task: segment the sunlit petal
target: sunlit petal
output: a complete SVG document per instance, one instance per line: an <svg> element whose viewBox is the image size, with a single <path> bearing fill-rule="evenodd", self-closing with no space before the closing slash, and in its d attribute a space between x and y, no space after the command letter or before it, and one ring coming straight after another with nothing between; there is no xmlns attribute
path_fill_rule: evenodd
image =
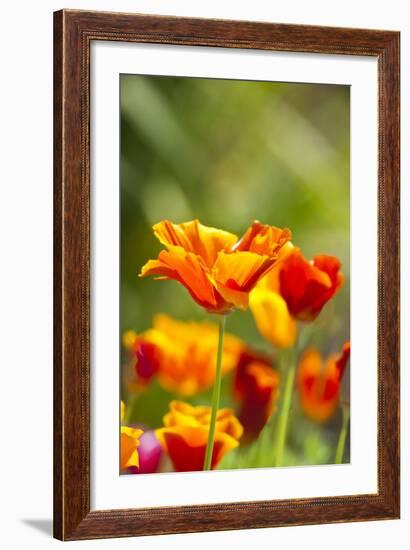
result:
<svg viewBox="0 0 410 550"><path fill-rule="evenodd" d="M120 435L121 435L120 446L120 463L121 471L130 467L139 467L139 456L138 454L139 438L143 433L142 430L126 426L121 426L121 430Z"/></svg>
<svg viewBox="0 0 410 550"><path fill-rule="evenodd" d="M185 251L193 253L201 257L207 266L212 267L219 251L230 249L237 240L237 236L231 233L218 229L203 225L197 220L187 222L179 224L174 224L166 219L153 226L154 233L161 243L167 246L181 246Z"/></svg>
<svg viewBox="0 0 410 550"><path fill-rule="evenodd" d="M241 239L233 246L233 251L247 251L262 255L276 258L284 245L291 240L292 236L291 232L288 228L282 229L272 226L263 224L258 221L254 221L251 226L245 233Z"/></svg>
<svg viewBox="0 0 410 550"><path fill-rule="evenodd" d="M214 267L213 274L217 283L225 286L234 290L238 290L249 293L253 288L261 277L268 271L273 264L273 260L268 257L249 252L239 252L231 254L220 252L217 259Z"/></svg>
<svg viewBox="0 0 410 550"><path fill-rule="evenodd" d="M199 257L191 253L187 253L182 247L173 247L171 251L161 251L157 260L149 260L141 270L141 276L156 275L176 280L186 287L195 301L205 308L210 309L218 305L218 298L216 295L215 289L210 280Z"/></svg>
<svg viewBox="0 0 410 550"><path fill-rule="evenodd" d="M254 316L259 331L264 338L274 346L281 348L287 348L293 346L295 342L297 331L295 322L289 313L286 302L278 293L257 287L250 293L250 308Z"/></svg>

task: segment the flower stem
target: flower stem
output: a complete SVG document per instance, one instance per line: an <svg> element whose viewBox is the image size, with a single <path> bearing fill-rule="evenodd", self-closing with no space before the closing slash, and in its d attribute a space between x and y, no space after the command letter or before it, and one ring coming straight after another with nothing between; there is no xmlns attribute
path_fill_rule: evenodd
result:
<svg viewBox="0 0 410 550"><path fill-rule="evenodd" d="M335 464L341 464L343 460L344 453L348 427L350 415L349 408L343 405L342 410L342 425L337 446L335 458Z"/></svg>
<svg viewBox="0 0 410 550"><path fill-rule="evenodd" d="M285 447L289 417L292 402L293 392L299 354L310 338L311 332L311 326L301 325L299 328L299 334L296 342L293 348L286 354L285 365L284 365L287 370L285 384L284 392L279 415L276 434L276 440L274 448L274 453L273 466L279 466L282 464L283 452Z"/></svg>
<svg viewBox="0 0 410 550"><path fill-rule="evenodd" d="M274 466L280 466L282 462L284 448L285 446L288 423L292 399L292 395L296 371L296 358L292 353L291 364L288 366L286 378L283 399L278 422L277 437L274 454Z"/></svg>
<svg viewBox="0 0 410 550"><path fill-rule="evenodd" d="M209 431L204 463L204 470L211 470L212 458L214 442L216 419L219 406L221 383L222 362L224 333L225 329L226 315L220 315L219 320L219 335L216 368L212 399L212 408Z"/></svg>
<svg viewBox="0 0 410 550"><path fill-rule="evenodd" d="M125 415L123 421L123 425L128 425L131 421L131 420L134 416L134 410L136 406L136 404L138 400L138 396L135 392L128 401L127 403Z"/></svg>

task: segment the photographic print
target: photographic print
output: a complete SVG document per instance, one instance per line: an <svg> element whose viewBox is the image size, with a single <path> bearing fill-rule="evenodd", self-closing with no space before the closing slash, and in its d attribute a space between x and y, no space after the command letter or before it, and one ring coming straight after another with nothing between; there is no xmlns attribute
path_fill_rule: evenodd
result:
<svg viewBox="0 0 410 550"><path fill-rule="evenodd" d="M70 540L392 519L400 518L400 321L400 244L399 33L391 31L66 10L54 13L54 537Z"/></svg>
<svg viewBox="0 0 410 550"><path fill-rule="evenodd" d="M349 463L350 293L349 287L350 229L350 86L176 77L121 75L120 214L120 323L121 329L120 464L122 474L138 474Z"/></svg>

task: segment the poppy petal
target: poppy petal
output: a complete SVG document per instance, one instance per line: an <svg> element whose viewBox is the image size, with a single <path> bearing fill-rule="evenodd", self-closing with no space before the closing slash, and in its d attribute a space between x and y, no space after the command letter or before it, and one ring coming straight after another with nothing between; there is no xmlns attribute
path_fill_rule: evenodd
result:
<svg viewBox="0 0 410 550"><path fill-rule="evenodd" d="M308 349L302 356L299 365L297 380L300 401L302 409L307 416L318 422L325 422L329 420L335 412L339 404L340 386L341 380L340 371L338 367L338 362L341 358L344 362L346 357L345 353L339 354L332 354L324 362L319 352L313 349Z"/></svg>
<svg viewBox="0 0 410 550"><path fill-rule="evenodd" d="M139 457L138 452L139 438L143 432L142 430L126 426L121 426L121 430L120 433L121 437L120 448L120 464L121 470L131 467L139 467Z"/></svg>
<svg viewBox="0 0 410 550"><path fill-rule="evenodd" d="M339 271L340 263L337 258L329 256L317 256L312 263L304 259L299 249L294 249L285 259L280 267L279 278L280 293L286 302L291 315L300 321L313 321L321 311L323 307L343 284L343 274Z"/></svg>
<svg viewBox="0 0 410 550"><path fill-rule="evenodd" d="M253 288L261 277L270 269L274 262L271 258L250 252L238 252L230 254L220 252L214 266L213 275L217 283L231 289L249 293Z"/></svg>
<svg viewBox="0 0 410 550"><path fill-rule="evenodd" d="M153 226L154 233L161 243L168 247L171 246L180 246L186 251L200 256L208 267L212 267L217 257L219 251L231 248L237 240L237 236L226 231L203 225L197 220L194 220L179 224L174 224L167 219Z"/></svg>
<svg viewBox="0 0 410 550"><path fill-rule="evenodd" d="M164 449L168 454L174 466L175 470L180 472L189 471L199 471L203 469L206 449L208 438L209 428L201 427L179 426L175 426L170 428L161 428L156 431L156 435ZM238 446L239 442L226 433L216 432L214 442L211 466L213 470L222 459L226 453Z"/></svg>
<svg viewBox="0 0 410 550"><path fill-rule="evenodd" d="M297 330L296 329L296 323L289 313L285 300L277 293L257 287L250 293L250 308L254 316L259 331L264 338L274 346L281 348L286 348L291 347L295 343Z"/></svg>
<svg viewBox="0 0 410 550"><path fill-rule="evenodd" d="M163 448L168 454L176 471L195 471L203 469L206 448L208 440L211 411L210 407L202 406L193 406L187 403L174 400L169 404L169 411L164 418L164 427L156 430L156 435ZM219 462L227 452L238 446L238 439L242 436L243 427L230 409L221 409L217 412L211 468L215 468Z"/></svg>
<svg viewBox="0 0 410 550"><path fill-rule="evenodd" d="M148 275L159 275L166 278L176 280L186 287L196 302L203 307L211 309L217 306L222 299L217 297L216 291L209 278L202 262L200 258L194 254L187 252L181 247L177 246L173 246L170 250L164 250L160 252L157 260L150 260L143 266L140 276L144 277Z"/></svg>
<svg viewBox="0 0 410 550"><path fill-rule="evenodd" d="M255 220L239 241L234 246L232 250L235 251L246 251L256 253L260 255L266 255L270 257L277 257L281 249L292 237L291 231L287 228L283 229L265 224Z"/></svg>

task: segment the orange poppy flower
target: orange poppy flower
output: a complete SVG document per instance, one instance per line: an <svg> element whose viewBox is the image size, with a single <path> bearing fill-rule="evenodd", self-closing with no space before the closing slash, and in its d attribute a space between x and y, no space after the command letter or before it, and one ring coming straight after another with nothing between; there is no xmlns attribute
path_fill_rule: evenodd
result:
<svg viewBox="0 0 410 550"><path fill-rule="evenodd" d="M195 407L179 401L171 401L170 406L170 412L164 416L164 427L156 430L156 435L163 448L168 454L176 471L198 471L203 469L206 448L208 439L211 408L204 406ZM243 428L230 409L220 409L217 414L214 444L212 457L211 468L215 469L226 453L235 448L239 445L238 441L242 436Z"/></svg>
<svg viewBox="0 0 410 550"><path fill-rule="evenodd" d="M121 426L120 431L120 467L121 471L133 467L139 468L139 458L138 449L140 436L143 434L143 430L127 426ZM121 400L121 423L124 419L125 411L125 405Z"/></svg>
<svg viewBox="0 0 410 550"><path fill-rule="evenodd" d="M340 387L343 373L350 356L350 341L344 345L342 352L338 354L332 354L324 361L319 352L313 349L307 350L302 356L299 365L297 380L297 384L301 406L305 414L312 419L318 422L325 422L330 419L339 405Z"/></svg>
<svg viewBox="0 0 410 550"><path fill-rule="evenodd" d="M278 391L280 378L278 372L272 368L271 363L266 357L248 350L242 353L236 369L234 383L234 393L236 398L240 403L240 409L238 417L244 429L243 442L248 443L256 439L268 420L275 410L276 402L278 397L279 391Z"/></svg>
<svg viewBox="0 0 410 550"><path fill-rule="evenodd" d="M213 384L216 370L215 361L218 344L218 328L215 324L207 322L184 322L175 320L163 314L155 315L152 329L146 331L136 338L134 345L134 351L137 359L136 364L137 384L144 386L155 374L163 387L171 391L184 396L190 396L207 389ZM245 346L239 338L229 334L225 334L222 361L222 374L229 372L235 367L239 356Z"/></svg>
<svg viewBox="0 0 410 550"><path fill-rule="evenodd" d="M186 288L197 303L211 313L226 313L235 308L246 309L248 305L248 295L259 279L265 275L285 252L286 246L292 237L289 229L281 229L255 221L240 240L232 233L202 225L198 220L173 225L170 221L163 221L153 226L154 234L167 249L160 252L157 260L149 260L142 268L140 276L156 275L160 278L176 280Z"/></svg>
<svg viewBox="0 0 410 550"><path fill-rule="evenodd" d="M295 319L302 321L313 321L321 311L324 306L344 284L344 276L340 270L341 264L335 256L318 255L314 257L313 261L307 261L302 255L298 248L293 248L286 256L278 269L274 268L261 282L261 287L266 288L278 293L285 300L290 315Z"/></svg>

